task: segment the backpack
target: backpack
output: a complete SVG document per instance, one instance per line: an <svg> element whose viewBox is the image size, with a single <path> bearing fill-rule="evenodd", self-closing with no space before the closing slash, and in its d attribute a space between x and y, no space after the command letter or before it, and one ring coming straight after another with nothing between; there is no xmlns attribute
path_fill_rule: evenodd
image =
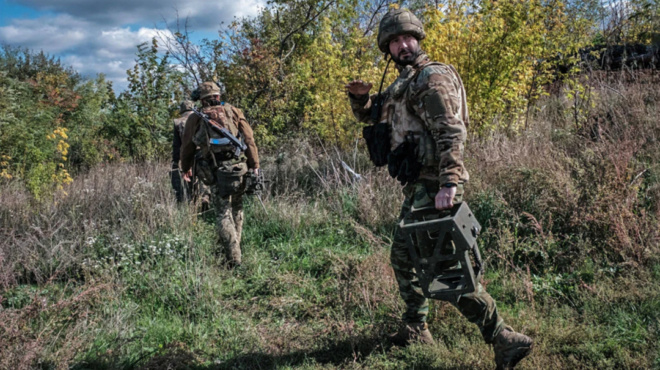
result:
<svg viewBox="0 0 660 370"><path fill-rule="evenodd" d="M235 121L233 111L231 105L222 103L222 106L213 106L212 109L204 109L202 112L208 116L210 124L205 123L202 118L199 128L193 137L193 142L199 147L203 157L207 157L212 163L211 152L218 162L229 160L243 153L244 150L236 151L236 146L232 142L219 132L219 129L225 129L235 137L243 144L242 136Z"/></svg>
<svg viewBox="0 0 660 370"><path fill-rule="evenodd" d="M244 187L243 177L247 171L247 167L243 150L237 150L236 146L219 132L216 128L226 129L243 144L242 136L235 121L231 105L224 103L220 106L214 106L209 109L204 109L203 113L207 115L210 121L206 123L203 119L197 131L193 137L193 141L200 149L195 156L196 160L195 169L197 175L205 185L217 185L217 192L222 196L229 196L241 192Z"/></svg>

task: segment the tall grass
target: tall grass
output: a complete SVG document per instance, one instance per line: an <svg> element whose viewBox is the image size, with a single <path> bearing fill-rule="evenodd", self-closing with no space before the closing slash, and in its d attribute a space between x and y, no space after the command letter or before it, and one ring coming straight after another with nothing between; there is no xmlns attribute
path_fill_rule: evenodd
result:
<svg viewBox="0 0 660 370"><path fill-rule="evenodd" d="M396 330L403 307L389 263L389 244L402 199L399 186L381 169L373 169L361 148L343 153L315 142L295 142L263 155L266 177L272 180L262 208L256 199L248 198L243 242L244 264L236 270L224 269L215 239L212 212L200 213L197 205L177 205L170 190L166 163L112 164L91 169L50 201L36 204L17 183L1 187L0 199L0 368L150 369L323 368L493 368L492 351L481 341L478 333L450 304L432 302L429 326L439 342L435 347L393 348L386 335ZM563 93L543 98L523 135L512 137L500 132L487 139L471 138L465 158L473 179L467 187L467 200L484 227L480 243L488 268L483 281L509 324L536 338L536 349L521 368L650 368L659 366L660 274L658 222L660 215L659 93L648 82L652 76L621 79L593 75L587 104L578 106ZM343 168L343 162L361 175L359 180Z"/></svg>

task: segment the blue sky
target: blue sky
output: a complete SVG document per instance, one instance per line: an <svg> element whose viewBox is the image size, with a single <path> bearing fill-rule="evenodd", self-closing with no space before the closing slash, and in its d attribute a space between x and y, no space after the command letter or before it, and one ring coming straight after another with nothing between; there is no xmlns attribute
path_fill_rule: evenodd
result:
<svg viewBox="0 0 660 370"><path fill-rule="evenodd" d="M126 70L133 67L137 45L150 39L158 34L168 36L167 23L174 24L178 13L181 18L188 18L195 39L215 38L222 22L229 23L236 17L254 16L267 0L211 0L116 0L112 1L74 0L0 0L0 43L25 47L60 57L63 63L71 66L85 76L93 77L102 72L114 83L117 92L126 88Z"/></svg>

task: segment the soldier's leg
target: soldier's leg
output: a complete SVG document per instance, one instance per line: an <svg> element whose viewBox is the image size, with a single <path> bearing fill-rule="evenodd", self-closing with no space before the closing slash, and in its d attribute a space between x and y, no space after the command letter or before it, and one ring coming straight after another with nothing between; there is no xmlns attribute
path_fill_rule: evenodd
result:
<svg viewBox="0 0 660 370"><path fill-rule="evenodd" d="M497 335L504 329L505 325L503 320L499 314L497 308L496 303L483 286L479 283L476 288L475 292L462 295L455 300L450 300L450 303L456 307L469 321L477 325L486 343L492 343Z"/></svg>
<svg viewBox="0 0 660 370"><path fill-rule="evenodd" d="M234 194L231 198L232 215L236 230L237 240L240 248L240 246L242 236L242 232L244 215L243 208L243 192L235 195Z"/></svg>
<svg viewBox="0 0 660 370"><path fill-rule="evenodd" d="M406 310L403 315L403 321L407 323L419 323L426 322L429 307L428 302L423 295L417 276L414 274L413 265L404 236L399 227L397 225L395 233L390 256L391 262L399 288L400 294L406 305ZM411 203L410 198L406 198L401 210L400 219L410 212Z"/></svg>
<svg viewBox="0 0 660 370"><path fill-rule="evenodd" d="M206 185L198 180L190 184L191 192L191 201L196 204L200 205L200 212L206 212L212 206L211 203L212 191L211 186Z"/></svg>
<svg viewBox="0 0 660 370"><path fill-rule="evenodd" d="M183 202L185 194L184 193L183 183L180 171L178 167L170 170L171 185L174 191L177 202Z"/></svg>
<svg viewBox="0 0 660 370"><path fill-rule="evenodd" d="M516 364L530 353L532 349L533 343L532 339L525 335L517 332L504 324L503 319L499 316L495 302L492 298L486 291L481 284L478 284L475 292L462 295L456 300L450 301L468 320L478 326L486 343L493 344L497 369L512 369Z"/></svg>
<svg viewBox="0 0 660 370"><path fill-rule="evenodd" d="M504 326L503 320L499 314L494 300L483 287L480 283L478 283L475 292L462 295L456 299L450 301L468 320L478 326L484 339L488 343L492 343L495 337L503 330ZM457 192L454 201L458 203L463 201L464 190L463 185L458 185ZM450 253L455 253L455 247L453 242L449 241L443 245L443 252Z"/></svg>
<svg viewBox="0 0 660 370"><path fill-rule="evenodd" d="M241 263L241 253L236 232L236 227L233 220L231 202L229 195L224 197L219 195L214 190L212 199L216 212L216 226L219 241L230 265L237 265Z"/></svg>

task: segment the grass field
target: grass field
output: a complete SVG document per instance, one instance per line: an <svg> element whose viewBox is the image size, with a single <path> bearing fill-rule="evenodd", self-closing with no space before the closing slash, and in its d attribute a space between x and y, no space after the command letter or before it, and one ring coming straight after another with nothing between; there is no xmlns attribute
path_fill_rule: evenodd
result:
<svg viewBox="0 0 660 370"><path fill-rule="evenodd" d="M492 349L482 341L479 332L449 304L432 302L429 325L438 343L434 346L395 347L387 339L398 327L403 308L389 263L389 245L402 197L399 186L382 171L370 167L362 152L341 153L316 145L296 143L297 150L265 153L265 173L272 181L263 209L256 199L248 198L243 242L244 262L239 269L225 270L216 254L212 212L198 215L196 206L177 206L170 191L166 165L157 163L109 164L79 175L66 192L47 202L35 203L18 183L3 185L0 194L0 369L268 369L273 368L494 369ZM644 83L603 82L594 85L593 108L578 126L570 99L546 98L524 135L513 137L497 132L487 140L473 139L468 145L465 162L472 175L466 199L484 227L479 243L488 268L483 281L508 323L536 340L534 352L519 365L523 369L660 369L660 231L660 154L659 93ZM342 159L364 176L356 183L341 168Z"/></svg>

